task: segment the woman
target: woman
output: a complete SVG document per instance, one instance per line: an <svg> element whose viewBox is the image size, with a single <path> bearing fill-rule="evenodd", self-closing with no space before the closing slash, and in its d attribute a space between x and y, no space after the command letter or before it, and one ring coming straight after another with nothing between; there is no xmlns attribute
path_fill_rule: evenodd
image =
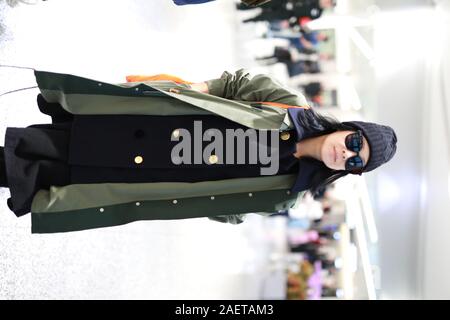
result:
<svg viewBox="0 0 450 320"><path fill-rule="evenodd" d="M36 125L26 128L7 128L4 151L0 158L1 186L10 188L11 194L8 205L17 216L32 212L32 232L38 233L82 230L123 224L138 220L175 219L209 217L215 220L233 223L242 222L243 214L254 212L270 213L291 207L302 192L309 190L314 193L322 186L350 173L359 174L372 170L393 158L396 148L396 135L390 127L364 122L336 122L320 115L310 108L302 94L292 92L268 76L262 75L251 76L242 69L233 74L226 72L219 78L200 83L192 83L165 75L154 77L130 76L125 84L111 84L65 74L34 71L40 91L37 102L42 113L52 116L52 125Z"/></svg>
<svg viewBox="0 0 450 320"><path fill-rule="evenodd" d="M274 54L272 56L260 57L256 58L261 64L266 65L272 65L278 63L285 63L289 77L293 77L297 76L301 74L310 73L320 73L320 65L318 60L314 60L314 58L309 55L307 55L297 52L291 50L297 50L278 46L276 46L274 50Z"/></svg>
<svg viewBox="0 0 450 320"><path fill-rule="evenodd" d="M268 21L270 22L284 20L293 20L297 21L302 18L318 19L322 14L324 10L334 7L334 1L328 0L282 0L280 1L274 1L268 4L262 6L263 11L255 17L244 20L243 23L251 22ZM241 10L245 10L246 8L242 6L236 7Z"/></svg>

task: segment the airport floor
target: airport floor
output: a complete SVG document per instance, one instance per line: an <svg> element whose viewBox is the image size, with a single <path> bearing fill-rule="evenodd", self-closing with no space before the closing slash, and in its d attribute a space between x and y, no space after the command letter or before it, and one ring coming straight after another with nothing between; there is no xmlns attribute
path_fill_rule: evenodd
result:
<svg viewBox="0 0 450 320"><path fill-rule="evenodd" d="M31 234L29 215L17 219L7 208L8 189L0 189L0 299L229 299L234 298L257 299L266 294L268 269L272 241L266 233L267 224L257 216L250 217L247 223L237 226L227 225L203 219L176 221L156 221L138 222L118 227L70 233L42 235ZM102 1L82 1L67 0L41 2L31 5L20 3L13 7L0 0L0 64L24 66L42 70L70 73L111 82L124 82L127 74L144 74L171 73L192 81L200 81L219 77L223 70L235 70L235 27L237 18L232 1L220 1L200 6L177 7L167 0ZM39 113L35 102L37 91L33 89L0 97L0 141L2 146L6 127L21 127L37 123L48 123L49 118ZM32 70L0 68L0 87L2 92L35 85ZM282 295L282 288L271 288L270 295ZM276 281L275 287L284 281Z"/></svg>
<svg viewBox="0 0 450 320"><path fill-rule="evenodd" d="M366 0L361 1L342 1L354 6L350 11L373 22L373 31L368 29L375 58L369 62L363 42L349 42L357 93L363 105L363 113L368 121L377 121L395 126L400 141L396 160L380 172L367 175L380 239L370 257L381 269L380 298L449 298L450 277L446 276L450 263L445 244L449 243L449 161L448 143L449 105L448 101L450 0ZM204 219L138 222L118 227L62 234L32 235L29 215L18 219L7 209L8 189L0 189L0 299L243 299L278 298L284 294L281 254L285 249L282 237L285 223L282 219L266 220L251 214L247 222L239 226L226 225ZM110 82L125 82L125 75L169 73L194 82L219 77L224 70L234 71L243 66L258 69L253 57L268 55L272 46L250 40L264 31L259 24L241 24L240 20L255 14L251 12L235 12L233 0L218 0L204 5L177 7L169 0L92 1L82 0L26 0L35 4L25 4L18 0L0 0L0 64L30 67L41 70L70 73ZM35 102L37 90L33 89L0 96L0 146L3 142L6 127L18 127L49 122L49 118L39 113ZM27 69L0 68L0 93L36 85L32 71ZM281 71L276 65L270 72Z"/></svg>

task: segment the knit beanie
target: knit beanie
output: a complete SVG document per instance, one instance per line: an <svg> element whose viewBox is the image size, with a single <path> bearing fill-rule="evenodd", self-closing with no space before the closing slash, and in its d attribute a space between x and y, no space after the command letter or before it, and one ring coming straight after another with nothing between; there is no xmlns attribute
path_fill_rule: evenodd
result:
<svg viewBox="0 0 450 320"><path fill-rule="evenodd" d="M368 172L373 170L390 160L396 152L396 147L397 137L394 131L391 127L368 122L356 121L349 122L343 122L343 124L350 126L356 129L360 129L367 140L369 144L370 150L369 160L363 170L363 172Z"/></svg>

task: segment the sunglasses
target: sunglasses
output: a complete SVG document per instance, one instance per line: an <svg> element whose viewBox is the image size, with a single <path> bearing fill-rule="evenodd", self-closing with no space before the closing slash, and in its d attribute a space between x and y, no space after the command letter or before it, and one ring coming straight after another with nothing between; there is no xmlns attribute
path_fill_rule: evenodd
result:
<svg viewBox="0 0 450 320"><path fill-rule="evenodd" d="M345 165L345 169L348 171L356 172L360 173L364 167L364 163L362 159L359 154L363 146L363 137L362 132L359 130L346 136L345 141L346 148L351 151L357 153L357 155L347 159Z"/></svg>

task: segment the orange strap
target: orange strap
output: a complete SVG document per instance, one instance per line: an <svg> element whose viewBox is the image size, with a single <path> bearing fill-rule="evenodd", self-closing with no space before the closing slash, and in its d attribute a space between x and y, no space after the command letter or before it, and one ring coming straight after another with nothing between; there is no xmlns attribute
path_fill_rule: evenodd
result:
<svg viewBox="0 0 450 320"><path fill-rule="evenodd" d="M310 106L293 106L285 104L272 102L257 102L259 103L271 106L282 108L284 109L295 108L310 109Z"/></svg>
<svg viewBox="0 0 450 320"><path fill-rule="evenodd" d="M129 82L134 82L153 81L158 81L167 80L172 81L179 84L192 84L193 82L186 81L178 77L166 74L159 74L150 76L140 75L130 75L126 76L126 81Z"/></svg>

